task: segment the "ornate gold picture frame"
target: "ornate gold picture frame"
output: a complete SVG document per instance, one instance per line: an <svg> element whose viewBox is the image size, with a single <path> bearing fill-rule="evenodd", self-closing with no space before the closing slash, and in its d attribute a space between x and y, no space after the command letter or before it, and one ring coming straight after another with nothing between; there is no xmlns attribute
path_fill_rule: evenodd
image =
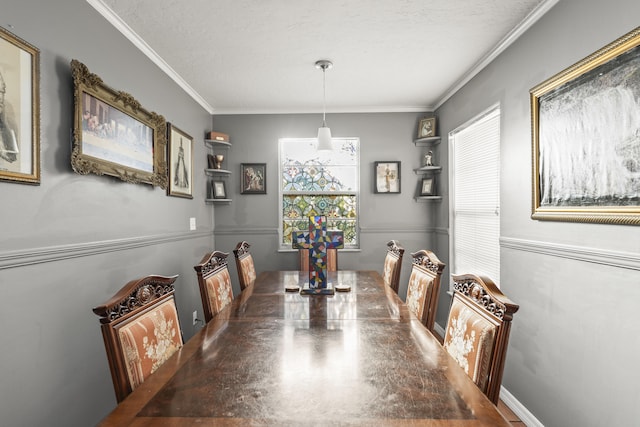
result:
<svg viewBox="0 0 640 427"><path fill-rule="evenodd" d="M168 181L166 154L166 123L164 117L156 113L145 110L137 100L127 93L115 90L105 85L100 77L90 72L86 66L77 60L71 60L71 66L74 84L74 130L71 163L74 171L80 174L92 174L114 176L126 182L150 184L166 190Z"/></svg>
<svg viewBox="0 0 640 427"><path fill-rule="evenodd" d="M4 29L0 27L0 97L0 180L39 185L40 181L40 131L39 50L35 47Z"/></svg>
<svg viewBox="0 0 640 427"><path fill-rule="evenodd" d="M532 219L541 220L640 225L640 26L632 31L530 90L533 159L532 166Z"/></svg>

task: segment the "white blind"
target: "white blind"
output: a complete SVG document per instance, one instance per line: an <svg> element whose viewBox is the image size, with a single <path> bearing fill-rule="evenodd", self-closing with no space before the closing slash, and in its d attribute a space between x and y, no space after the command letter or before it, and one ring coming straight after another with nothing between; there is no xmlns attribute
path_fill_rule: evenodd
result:
<svg viewBox="0 0 640 427"><path fill-rule="evenodd" d="M469 273L487 275L498 285L500 280L500 250L499 246L500 226L500 199L499 195L500 169L500 109L497 105L449 134L452 157L452 175L451 179L453 191L452 198L452 240L451 249L452 271L456 274Z"/></svg>

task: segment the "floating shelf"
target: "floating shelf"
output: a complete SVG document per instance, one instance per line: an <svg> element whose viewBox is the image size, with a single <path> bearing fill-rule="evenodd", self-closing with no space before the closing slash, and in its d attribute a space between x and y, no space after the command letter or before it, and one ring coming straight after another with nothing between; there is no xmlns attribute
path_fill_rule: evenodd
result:
<svg viewBox="0 0 640 427"><path fill-rule="evenodd" d="M434 172L439 172L442 170L442 166L424 166L420 168L413 169L416 174L423 174L431 172L436 173Z"/></svg>
<svg viewBox="0 0 640 427"><path fill-rule="evenodd" d="M229 175L233 172L227 170L221 169L214 169L208 168L204 170L208 175Z"/></svg>
<svg viewBox="0 0 640 427"><path fill-rule="evenodd" d="M433 201L440 201L442 200L442 196L419 196L415 197L416 202L417 201L422 201L426 202Z"/></svg>
<svg viewBox="0 0 640 427"><path fill-rule="evenodd" d="M417 146L426 146L439 144L441 141L441 137L439 136L433 136L435 137L430 137L415 139L413 143Z"/></svg>
<svg viewBox="0 0 640 427"><path fill-rule="evenodd" d="M230 147L231 145L231 143L230 142L214 140L206 139L205 138L204 142L209 145L214 146L221 146Z"/></svg>
<svg viewBox="0 0 640 427"><path fill-rule="evenodd" d="M214 199L209 198L205 199L206 204L207 203L229 203L233 200L231 199Z"/></svg>

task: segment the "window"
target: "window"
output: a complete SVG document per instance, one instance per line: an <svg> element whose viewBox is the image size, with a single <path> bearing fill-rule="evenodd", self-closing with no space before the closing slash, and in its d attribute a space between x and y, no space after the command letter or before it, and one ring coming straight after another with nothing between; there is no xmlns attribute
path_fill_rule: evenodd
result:
<svg viewBox="0 0 640 427"><path fill-rule="evenodd" d="M280 214L280 249L291 249L293 232L309 229L309 216L326 215L328 224L327 229L343 231L345 248L355 248L359 247L358 222L359 173L359 138L333 138L333 151L316 151L317 140L313 138L297 139L293 137L279 140Z"/></svg>
<svg viewBox="0 0 640 427"><path fill-rule="evenodd" d="M495 106L448 134L451 157L451 215L450 222L452 226L451 259L452 266L451 271L457 274L469 273L486 275L499 285L500 277L500 250L499 246L500 226L500 202L499 191L500 169L500 106Z"/></svg>

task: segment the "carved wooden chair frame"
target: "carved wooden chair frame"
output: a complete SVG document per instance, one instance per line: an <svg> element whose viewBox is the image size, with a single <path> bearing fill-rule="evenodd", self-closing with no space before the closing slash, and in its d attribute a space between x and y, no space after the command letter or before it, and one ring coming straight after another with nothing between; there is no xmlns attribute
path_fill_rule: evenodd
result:
<svg viewBox="0 0 640 427"><path fill-rule="evenodd" d="M493 347L489 371L489 376L485 393L492 402L497 405L499 400L499 396L507 350L513 314L518 311L519 307L503 294L491 279L485 276L469 274L452 275L454 293L453 298L465 304L475 312L484 316L493 323L497 325L497 329Z"/></svg>
<svg viewBox="0 0 640 427"><path fill-rule="evenodd" d="M399 286L401 271L403 256L405 249L401 247L398 241L394 240L390 240L387 244L387 252L385 258L385 266L386 264L386 258L394 258L396 261L395 267L388 284L397 294L399 289Z"/></svg>
<svg viewBox="0 0 640 427"><path fill-rule="evenodd" d="M207 285L207 280L211 277L217 274L223 270L228 270L228 265L227 258L229 254L221 251L214 251L204 255L200 263L193 267L195 271L196 271L200 290L201 299L203 307L205 322L209 322L217 313L216 308L211 306L212 298L217 298L216 294L211 296Z"/></svg>
<svg viewBox="0 0 640 427"><path fill-rule="evenodd" d="M167 276L151 275L130 281L105 303L93 308L93 312L100 317L100 323L117 401L121 403L133 390L133 386L128 379L125 357L118 334L119 326L129 323L170 300L175 306L174 283L178 276ZM180 331L180 325L175 325Z"/></svg>
<svg viewBox="0 0 640 427"><path fill-rule="evenodd" d="M233 251L235 257L240 289L242 291L254 283L249 283L245 280L245 276L243 273L243 268L242 264L244 259L251 257L253 263L253 257L249 251L250 245L247 241L243 241L238 243L236 247ZM255 265L254 268L255 271Z"/></svg>
<svg viewBox="0 0 640 427"><path fill-rule="evenodd" d="M417 269L432 278L433 282L431 288L425 295L425 308L423 317L421 320L429 331L433 331L438 303L440 288L441 276L446 265L431 251L427 250L420 250L412 254L412 269Z"/></svg>

